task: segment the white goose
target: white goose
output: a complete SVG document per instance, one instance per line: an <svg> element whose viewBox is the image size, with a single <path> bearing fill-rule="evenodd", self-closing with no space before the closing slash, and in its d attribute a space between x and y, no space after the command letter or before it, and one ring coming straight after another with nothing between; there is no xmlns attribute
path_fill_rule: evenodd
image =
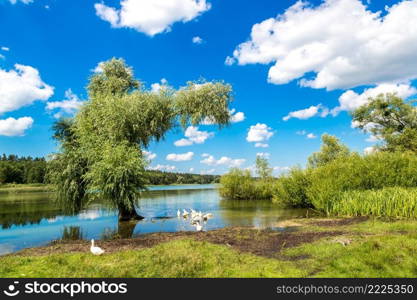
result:
<svg viewBox="0 0 417 300"><path fill-rule="evenodd" d="M94 239L91 240L91 245L90 250L92 254L97 255L102 255L105 251L99 247L96 247L94 244Z"/></svg>

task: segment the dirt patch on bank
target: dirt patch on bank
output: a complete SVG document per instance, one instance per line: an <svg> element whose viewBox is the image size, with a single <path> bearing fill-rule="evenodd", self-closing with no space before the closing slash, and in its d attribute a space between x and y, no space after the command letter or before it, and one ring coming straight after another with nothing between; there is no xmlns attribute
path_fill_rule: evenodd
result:
<svg viewBox="0 0 417 300"><path fill-rule="evenodd" d="M135 250L152 247L160 243L187 238L221 245L225 245L239 251L266 257L279 257L281 250L297 246L306 243L310 243L322 238L341 235L345 232L339 231L301 232L279 232L271 230L259 230L250 228L234 227L226 228L204 232L192 232L158 233L146 234L136 238L128 239L119 239L104 241L97 241L98 246L102 247L107 253L111 253L128 250ZM62 241L54 242L50 246L27 249L14 254L26 256L37 255L47 255L61 253L89 252L90 242L81 240L79 241Z"/></svg>

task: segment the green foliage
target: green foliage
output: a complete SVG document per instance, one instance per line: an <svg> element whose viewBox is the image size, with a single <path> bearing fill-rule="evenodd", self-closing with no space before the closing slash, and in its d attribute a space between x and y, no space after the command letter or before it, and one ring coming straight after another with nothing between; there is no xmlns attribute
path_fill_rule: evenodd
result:
<svg viewBox="0 0 417 300"><path fill-rule="evenodd" d="M348 216L380 216L400 218L417 218L417 188L388 187L377 190L351 190L342 193L338 201L332 202L329 208L329 213L333 215Z"/></svg>
<svg viewBox="0 0 417 300"><path fill-rule="evenodd" d="M188 83L187 86L176 91L167 87L156 93L144 90L140 82L134 79L133 70L120 59L113 59L100 65L103 71L92 76L88 86L89 98L72 121L60 121L55 126L55 138L61 143L61 153L55 155L50 164L49 177L57 187L58 197L63 205L77 210L83 207L89 198L99 197L107 199L119 209L119 215L122 219L137 215L134 208L134 202L147 182L145 174L146 161L142 152L151 142L163 139L168 131L179 126L185 127L191 124L196 125L207 118L216 122L220 127L228 124L230 119L229 104L231 100L231 86L220 82Z"/></svg>
<svg viewBox="0 0 417 300"><path fill-rule="evenodd" d="M267 159L258 155L256 158L256 162L255 163L256 167L256 171L259 177L263 180L271 179L272 177L272 175L273 169L269 167L269 164Z"/></svg>
<svg viewBox="0 0 417 300"><path fill-rule="evenodd" d="M321 138L323 143L319 152L313 153L308 159L308 167L314 168L322 166L340 157L345 157L349 156L350 152L347 146L343 145L336 137L327 134L323 134Z"/></svg>
<svg viewBox="0 0 417 300"><path fill-rule="evenodd" d="M46 163L43 158L19 157L15 155L11 155L7 156L3 154L3 155L0 159L0 184L4 184L13 183L20 184L45 183L45 169Z"/></svg>
<svg viewBox="0 0 417 300"><path fill-rule="evenodd" d="M310 185L310 177L311 169L304 170L298 167L295 167L290 170L288 174L284 174L278 178L277 182L275 183L273 197L274 202L282 204L283 206L290 207L307 208L312 206L308 198L307 194L307 190Z"/></svg>
<svg viewBox="0 0 417 300"><path fill-rule="evenodd" d="M315 208L323 211L329 213L333 203L338 202L342 193L346 191L355 190L365 191L366 190L381 189L385 187L417 187L417 156L407 153L396 153L382 152L369 155L361 156L356 154L345 158L340 158L326 165L316 169L311 172L310 179L311 184L307 190L307 195L309 200Z"/></svg>
<svg viewBox="0 0 417 300"><path fill-rule="evenodd" d="M360 107L352 113L353 121L357 124L359 128L366 131L383 140L384 142L379 148L387 151L408 151L417 152L417 112L414 106L394 94L382 94L374 98L370 98L367 104Z"/></svg>
<svg viewBox="0 0 417 300"><path fill-rule="evenodd" d="M273 186L269 180L257 180L253 179L249 170L243 170L236 168L232 168L229 172L221 177L220 182L221 186L220 191L221 196L227 199L236 200L251 200L272 199Z"/></svg>

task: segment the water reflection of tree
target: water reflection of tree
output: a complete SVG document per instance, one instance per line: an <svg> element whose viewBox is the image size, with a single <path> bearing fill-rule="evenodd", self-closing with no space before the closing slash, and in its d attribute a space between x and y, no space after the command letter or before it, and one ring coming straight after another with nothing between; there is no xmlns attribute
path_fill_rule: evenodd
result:
<svg viewBox="0 0 417 300"><path fill-rule="evenodd" d="M104 240L108 240L124 238L132 238L135 230L136 226L140 221L137 221L133 220L131 221L119 221L118 224L117 228L105 228L101 234L100 238Z"/></svg>
<svg viewBox="0 0 417 300"><path fill-rule="evenodd" d="M226 224L234 226L254 226L262 228L274 226L279 221L283 219L304 216L307 210L303 209L284 209L270 201L266 200L228 200L222 199L219 203L221 217L223 218Z"/></svg>
<svg viewBox="0 0 417 300"><path fill-rule="evenodd" d="M68 226L70 227L65 226L63 230L62 236L61 239L64 240L80 240L84 238L84 235L80 226Z"/></svg>
<svg viewBox="0 0 417 300"><path fill-rule="evenodd" d="M45 202L45 201L40 202L35 200L17 201L5 201L1 200L0 203L0 224L3 229L7 229L14 225L38 224L44 219L49 219L53 218L62 213L60 209L51 204L50 201Z"/></svg>

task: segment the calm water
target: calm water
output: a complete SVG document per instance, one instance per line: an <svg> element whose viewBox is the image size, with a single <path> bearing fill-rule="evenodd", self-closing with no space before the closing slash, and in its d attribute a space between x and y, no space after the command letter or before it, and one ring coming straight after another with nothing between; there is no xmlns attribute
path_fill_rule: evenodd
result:
<svg viewBox="0 0 417 300"><path fill-rule="evenodd" d="M66 215L54 205L50 193L30 193L16 194L8 193L0 194L0 255L13 252L24 248L44 245L53 240L65 238L105 239L116 235L124 237L133 237L141 234L153 232L171 232L189 230L195 230L188 221L176 216L177 209L193 209L211 213L215 216L205 224L204 229L209 230L230 226L253 226L261 228L276 227L276 223L282 219L305 215L305 210L283 210L268 201L238 201L222 200L215 185L191 185L187 186L163 186L151 187L138 202L138 209L141 215L145 216L144 220L136 223L130 222L119 223L116 211L106 206L106 203L93 203L87 209L76 215Z"/></svg>

